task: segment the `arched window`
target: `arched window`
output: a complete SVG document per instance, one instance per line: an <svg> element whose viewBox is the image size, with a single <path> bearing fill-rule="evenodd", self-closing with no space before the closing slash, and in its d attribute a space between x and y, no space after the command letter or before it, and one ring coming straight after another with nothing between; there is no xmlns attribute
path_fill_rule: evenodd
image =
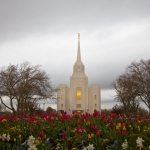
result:
<svg viewBox="0 0 150 150"><path fill-rule="evenodd" d="M81 89L77 89L76 92L76 98L77 100L81 100L82 94L82 93Z"/></svg>
<svg viewBox="0 0 150 150"><path fill-rule="evenodd" d="M97 104L95 104L95 108L97 108Z"/></svg>
<svg viewBox="0 0 150 150"><path fill-rule="evenodd" d="M95 101L97 98L96 94L94 97Z"/></svg>
<svg viewBox="0 0 150 150"><path fill-rule="evenodd" d="M61 100L63 100L63 95L61 95Z"/></svg>

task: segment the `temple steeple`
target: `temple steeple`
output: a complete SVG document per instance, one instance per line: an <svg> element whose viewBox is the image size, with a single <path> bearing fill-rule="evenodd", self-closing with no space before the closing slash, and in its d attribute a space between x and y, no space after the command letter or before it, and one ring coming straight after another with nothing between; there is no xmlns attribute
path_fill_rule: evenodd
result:
<svg viewBox="0 0 150 150"><path fill-rule="evenodd" d="M78 32L78 46L77 55L77 59L74 65L73 74L84 74L84 66L81 60L81 56L80 47L80 35Z"/></svg>
<svg viewBox="0 0 150 150"><path fill-rule="evenodd" d="M81 59L80 46L80 34L78 32L78 48L77 57L77 61L80 61L81 63Z"/></svg>

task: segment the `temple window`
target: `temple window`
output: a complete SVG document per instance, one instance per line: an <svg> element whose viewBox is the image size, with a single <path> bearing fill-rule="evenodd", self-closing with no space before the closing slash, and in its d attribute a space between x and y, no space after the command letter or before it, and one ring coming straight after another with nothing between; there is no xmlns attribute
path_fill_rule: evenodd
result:
<svg viewBox="0 0 150 150"><path fill-rule="evenodd" d="M63 104L61 104L61 108L63 108Z"/></svg>
<svg viewBox="0 0 150 150"><path fill-rule="evenodd" d="M76 98L77 100L81 100L82 94L82 93L81 89L77 89L76 92Z"/></svg>
<svg viewBox="0 0 150 150"><path fill-rule="evenodd" d="M95 94L94 97L95 101L97 98L97 96Z"/></svg>

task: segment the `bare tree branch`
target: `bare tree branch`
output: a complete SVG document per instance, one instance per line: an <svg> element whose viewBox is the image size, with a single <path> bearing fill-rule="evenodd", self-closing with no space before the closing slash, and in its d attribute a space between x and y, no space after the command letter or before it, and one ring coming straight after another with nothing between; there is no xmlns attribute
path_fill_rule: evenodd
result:
<svg viewBox="0 0 150 150"><path fill-rule="evenodd" d="M112 86L113 86L116 92L116 97L119 101L123 103L123 105L129 101L135 102L135 98L136 100L137 98L144 102L145 104L149 109L149 114L150 112L150 59L148 60L142 60L139 62L133 62L125 69L125 73L124 74L119 76L116 80L117 81L112 82ZM134 103L132 104L136 106L136 104ZM128 75L128 78L124 78L127 77Z"/></svg>
<svg viewBox="0 0 150 150"><path fill-rule="evenodd" d="M11 64L7 67L2 67L0 71L0 95L1 97L5 96L9 97L10 105L11 106L7 106L5 102L5 105L1 98L1 100L5 106L13 111L13 113L18 114L22 111L25 110L29 110L29 106L31 110L31 105L35 110L36 108L36 106L39 100L44 99L49 99L54 97L54 90L52 87L49 76L43 71L40 70L40 66L39 65L33 66L31 66L29 62L23 62L22 64L18 65L11 65ZM14 99L15 101L17 103L14 103ZM24 108L23 106L24 104Z"/></svg>

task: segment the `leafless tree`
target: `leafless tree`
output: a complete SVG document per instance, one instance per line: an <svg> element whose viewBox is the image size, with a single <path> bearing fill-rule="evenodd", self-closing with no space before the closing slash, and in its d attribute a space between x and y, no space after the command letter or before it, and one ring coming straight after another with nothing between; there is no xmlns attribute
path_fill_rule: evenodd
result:
<svg viewBox="0 0 150 150"><path fill-rule="evenodd" d="M142 60L139 62L132 62L131 65L129 65L126 69L126 73L128 73L133 76L134 76L134 81L137 86L138 96L140 97L141 101L143 101L148 108L149 110L149 116L150 114L150 59L148 60Z"/></svg>
<svg viewBox="0 0 150 150"><path fill-rule="evenodd" d="M19 65L13 65L11 64L7 67L2 67L0 71L0 100L3 105L8 109L12 111L14 114L18 115L22 113L30 112L32 110L30 109L35 109L37 108L37 104L40 100L45 99L53 98L55 97L54 93L55 91L52 87L49 76L43 71L40 70L40 66L39 65L33 66L28 62L24 62ZM4 97L8 97L9 105L8 104L4 98Z"/></svg>
<svg viewBox="0 0 150 150"><path fill-rule="evenodd" d="M116 97L115 97L122 105L123 110L122 110L125 114L129 115L137 112L138 109L140 105L139 100L139 96L136 95L138 94L136 89L137 87L135 86L137 86L135 82L133 81L134 77L128 74L123 74L121 75L114 81L113 81L111 85L112 85L116 92Z"/></svg>
<svg viewBox="0 0 150 150"><path fill-rule="evenodd" d="M116 92L116 99L121 102L126 110L130 108L133 110L135 109L135 111L138 109L139 105L139 100L145 103L149 110L149 116L150 114L150 59L148 60L141 60L138 62L133 62L125 69L125 73L121 75L114 81L113 81L111 85L112 85Z"/></svg>

